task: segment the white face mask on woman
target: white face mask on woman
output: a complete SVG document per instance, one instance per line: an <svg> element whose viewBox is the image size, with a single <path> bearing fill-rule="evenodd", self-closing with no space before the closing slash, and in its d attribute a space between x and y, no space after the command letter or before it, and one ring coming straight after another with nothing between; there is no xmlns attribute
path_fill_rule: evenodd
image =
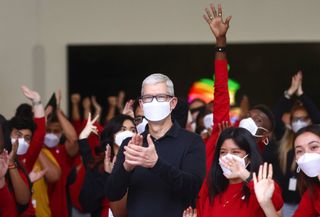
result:
<svg viewBox="0 0 320 217"><path fill-rule="evenodd" d="M233 172L232 171L224 166L223 165L222 160L227 161L229 159L235 159L235 160L240 162L241 166L242 164L245 169L248 165L248 163L246 166L245 159L248 155L248 154L242 158L236 155L228 153L228 154L225 155L220 158L219 161L220 167L222 168L224 176L225 175L229 175Z"/></svg>
<svg viewBox="0 0 320 217"><path fill-rule="evenodd" d="M46 133L44 141L44 143L48 148L52 148L56 147L59 143L60 139L60 137L55 134L51 133Z"/></svg>
<svg viewBox="0 0 320 217"><path fill-rule="evenodd" d="M259 128L260 129L261 129L267 132L268 132L268 130L262 127L258 127L254 121L251 117L247 117L249 118L242 119L239 124L239 127L242 128L247 129L253 136L258 137L263 137L263 135L256 135Z"/></svg>
<svg viewBox="0 0 320 217"><path fill-rule="evenodd" d="M172 101L159 102L155 99L153 99L152 102L148 103L143 103L143 110L145 118L149 121L160 121L168 117L171 112L170 102Z"/></svg>
<svg viewBox="0 0 320 217"><path fill-rule="evenodd" d="M315 177L319 175L320 175L320 154L316 153L306 153L302 155L297 161L298 166L297 171L298 173L300 170L300 169L309 177Z"/></svg>
<svg viewBox="0 0 320 217"><path fill-rule="evenodd" d="M125 130L127 131L122 131L117 133L116 135L115 133L115 144L119 146L121 146L122 143L126 138L133 137L134 133L131 131Z"/></svg>
<svg viewBox="0 0 320 217"><path fill-rule="evenodd" d="M292 124L291 128L292 126L292 130L295 134L297 132L304 127L308 126L310 124L306 121L299 120L292 122Z"/></svg>
<svg viewBox="0 0 320 217"><path fill-rule="evenodd" d="M145 130L145 128L148 123L148 121L144 118L143 118L141 123L136 126L138 134L139 133L140 134L144 132Z"/></svg>
<svg viewBox="0 0 320 217"><path fill-rule="evenodd" d="M24 138L19 138L18 141L17 155L23 155L27 153L29 146L29 145L25 140ZM16 140L17 139L11 138L11 143L13 144Z"/></svg>

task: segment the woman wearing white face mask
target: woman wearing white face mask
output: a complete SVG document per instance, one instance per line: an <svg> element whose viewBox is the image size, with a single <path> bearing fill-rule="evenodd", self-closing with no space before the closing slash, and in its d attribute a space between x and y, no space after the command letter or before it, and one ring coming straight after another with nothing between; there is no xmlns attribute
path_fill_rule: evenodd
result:
<svg viewBox="0 0 320 217"><path fill-rule="evenodd" d="M312 125L298 131L294 139L294 143L295 159L299 167L298 172L300 169L298 180L298 184L299 190L303 195L298 207L293 217L308 216L320 216L320 151L320 126L316 125Z"/></svg>
<svg viewBox="0 0 320 217"><path fill-rule="evenodd" d="M126 197L119 201L111 203L106 198L103 190L104 186L112 169L118 151L123 141L137 133L133 118L127 115L123 115L121 114L111 119L105 127L101 135L101 140L100 147L96 151L97 157L94 159L91 153L88 141L87 139L91 132L96 132L96 127L89 123L95 123L95 120L91 121L89 117L87 126L84 128L79 137L79 143L80 151L86 171L84 182L80 194L79 200L83 208L94 216L106 216L102 214L105 214L109 212L109 217L116 216L126 216Z"/></svg>
<svg viewBox="0 0 320 217"><path fill-rule="evenodd" d="M278 216L277 211L281 209L283 203L282 201L280 187L272 182L269 187L273 191L267 195L261 195L259 190L253 183L251 174L255 172L257 173L262 162L262 159L257 148L255 141L248 130L240 128L228 128L222 132L218 140L214 157L207 184L208 192L207 198L201 214L204 217L224 215L222 216L253 216L257 217L262 216ZM266 200L261 201L261 197ZM258 196L255 192L259 192Z"/></svg>

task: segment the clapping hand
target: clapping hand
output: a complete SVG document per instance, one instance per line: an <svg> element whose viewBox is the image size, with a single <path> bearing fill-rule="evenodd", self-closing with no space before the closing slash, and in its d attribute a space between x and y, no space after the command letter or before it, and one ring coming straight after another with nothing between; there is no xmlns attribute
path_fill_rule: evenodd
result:
<svg viewBox="0 0 320 217"><path fill-rule="evenodd" d="M197 213L196 209L191 209L193 208L189 207L185 210L184 209L183 216L181 217L197 217Z"/></svg>
<svg viewBox="0 0 320 217"><path fill-rule="evenodd" d="M33 104L36 104L41 102L41 98L38 92L32 90L27 87L28 86L23 85L22 87L21 85L21 89L26 98L27 98L32 101Z"/></svg>
<svg viewBox="0 0 320 217"><path fill-rule="evenodd" d="M47 171L47 169L43 169L45 170L37 171L33 170L29 173L29 177L32 184L33 183L39 180L44 176Z"/></svg>

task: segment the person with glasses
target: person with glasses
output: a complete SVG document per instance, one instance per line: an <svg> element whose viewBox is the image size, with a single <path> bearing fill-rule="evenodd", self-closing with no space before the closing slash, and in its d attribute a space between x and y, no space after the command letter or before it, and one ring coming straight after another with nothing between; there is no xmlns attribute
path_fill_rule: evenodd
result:
<svg viewBox="0 0 320 217"><path fill-rule="evenodd" d="M151 216L155 217L172 216L182 216L183 211L188 207L194 203L205 175L205 147L199 135L190 132L180 127L178 123L172 120L171 115L172 110L176 107L177 99L174 94L174 87L172 81L165 75L156 73L149 76L143 81L139 103L143 110L144 116L148 121L148 127L141 135L137 134L132 137L125 140L120 147L114 167L105 185L105 191L106 195L110 201L116 201L121 199L128 192L127 204L128 214L129 217L138 217Z"/></svg>

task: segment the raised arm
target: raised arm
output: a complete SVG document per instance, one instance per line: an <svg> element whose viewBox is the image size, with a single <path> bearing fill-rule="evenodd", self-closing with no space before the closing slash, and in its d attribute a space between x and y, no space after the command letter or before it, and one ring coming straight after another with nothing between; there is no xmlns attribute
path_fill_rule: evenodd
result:
<svg viewBox="0 0 320 217"><path fill-rule="evenodd" d="M72 105L71 112L71 117L72 121L80 121L81 119L79 108L79 104L80 104L81 97L79 93L75 93L71 95L71 107Z"/></svg>
<svg viewBox="0 0 320 217"><path fill-rule="evenodd" d="M45 151L40 152L38 159L43 169L44 168L46 170L45 177L48 183L54 183L60 179L61 175L61 168L60 168L58 163L56 162L54 162L48 158L44 152Z"/></svg>
<svg viewBox="0 0 320 217"><path fill-rule="evenodd" d="M61 126L66 137L65 147L67 152L70 157L74 157L78 152L79 151L79 147L77 141L77 134L74 128L67 118L63 112L60 107L61 97L61 93L60 91L56 94L57 98L57 109L56 111L57 117Z"/></svg>

